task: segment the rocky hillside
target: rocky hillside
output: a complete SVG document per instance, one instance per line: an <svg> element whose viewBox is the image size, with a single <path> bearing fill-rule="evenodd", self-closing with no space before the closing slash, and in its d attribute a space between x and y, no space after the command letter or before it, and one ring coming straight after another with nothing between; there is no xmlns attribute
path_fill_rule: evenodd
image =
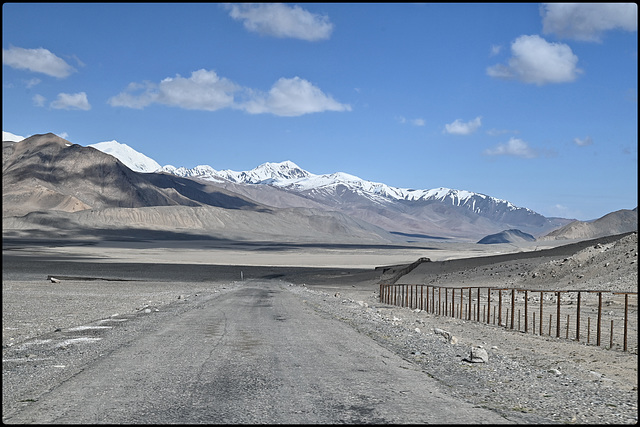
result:
<svg viewBox="0 0 640 427"><path fill-rule="evenodd" d="M558 229L551 232L539 240L579 239L587 239L630 232L638 230L638 224L637 207L632 210L619 210L608 214L594 221L589 222L579 221L574 221Z"/></svg>
<svg viewBox="0 0 640 427"><path fill-rule="evenodd" d="M267 206L210 182L185 178L165 173L142 173L134 172L117 159L96 149L73 144L53 134L33 136L18 142L3 142L3 236L20 237L30 236L85 237L168 238L172 239L199 238L286 241L296 240L326 242L381 243L397 242L398 238L375 226L340 213L306 208L283 209Z"/></svg>

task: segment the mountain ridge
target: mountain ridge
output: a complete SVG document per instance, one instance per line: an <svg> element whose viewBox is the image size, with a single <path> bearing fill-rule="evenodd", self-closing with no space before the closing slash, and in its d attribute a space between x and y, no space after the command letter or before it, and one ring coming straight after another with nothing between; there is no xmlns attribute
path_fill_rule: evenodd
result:
<svg viewBox="0 0 640 427"><path fill-rule="evenodd" d="M3 142L3 219L39 211L77 213L69 218L85 218L83 224L90 224L89 216L99 221L114 217L90 212L107 209L138 209L138 213L118 211L122 218L145 218L151 228L155 222L180 228L179 222L159 219L160 211L179 219L174 212L182 212L185 218L195 215L194 208L219 208L214 215L198 215L229 229L231 217L221 213L236 210L252 211L251 221L276 229L284 236L293 233L283 224L298 224L290 229L301 235L308 232L301 223L329 238L334 238L331 230L360 238L396 242L401 238L477 240L502 231L516 229L533 236L560 239L580 238L598 233L615 234L637 227L637 211L633 217L619 214L608 219L589 222L589 230L578 233L549 233L570 223L581 224L565 218L547 218L527 208L520 208L507 201L478 193L441 187L429 190L402 189L362 179L344 172L318 175L306 171L291 161L264 163L249 171L216 170L210 166L202 165L190 169L167 166L160 168L158 162L114 140L83 147L52 134L34 135L26 139L4 132L11 140ZM212 225L198 220L192 223L204 234ZM249 240L257 231L246 225L241 227ZM29 215L33 221L52 222L36 215ZM142 215L141 209L156 212L155 217ZM120 227L126 220L118 221Z"/></svg>

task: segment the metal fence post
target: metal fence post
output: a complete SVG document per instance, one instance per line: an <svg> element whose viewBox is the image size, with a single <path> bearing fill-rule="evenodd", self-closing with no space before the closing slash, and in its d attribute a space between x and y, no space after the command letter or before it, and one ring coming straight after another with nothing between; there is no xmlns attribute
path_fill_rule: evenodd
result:
<svg viewBox="0 0 640 427"><path fill-rule="evenodd" d="M561 304L561 300L560 296L561 294L559 290L557 293L557 326L556 337L559 338L560 336L560 316Z"/></svg>

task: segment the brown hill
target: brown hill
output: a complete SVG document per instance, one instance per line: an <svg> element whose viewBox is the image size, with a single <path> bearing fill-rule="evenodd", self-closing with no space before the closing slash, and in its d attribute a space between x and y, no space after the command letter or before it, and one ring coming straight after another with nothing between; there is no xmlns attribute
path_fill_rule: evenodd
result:
<svg viewBox="0 0 640 427"><path fill-rule="evenodd" d="M565 226L553 231L538 240L582 239L587 239L620 234L638 230L638 223L637 208L631 210L619 210L608 214L594 221L589 222L579 221L573 221Z"/></svg>
<svg viewBox="0 0 640 427"><path fill-rule="evenodd" d="M250 200L219 188L190 180L167 175L142 174L132 171L115 158L91 147L82 147L50 133L42 135L35 135L22 141L13 143L3 142L3 216L20 215L39 210L57 210L72 212L88 209L97 209L118 207L131 208L154 206L201 206L205 205L239 209L246 208L250 209L265 208Z"/></svg>
<svg viewBox="0 0 640 427"><path fill-rule="evenodd" d="M343 214L304 208L278 209L254 201L249 198L207 182L161 173L139 173L131 170L115 158L91 147L82 147L50 133L42 135L36 135L19 142L3 142L3 237L116 238L167 238L171 239L202 238L255 240L384 243L397 240L394 236L381 229Z"/></svg>

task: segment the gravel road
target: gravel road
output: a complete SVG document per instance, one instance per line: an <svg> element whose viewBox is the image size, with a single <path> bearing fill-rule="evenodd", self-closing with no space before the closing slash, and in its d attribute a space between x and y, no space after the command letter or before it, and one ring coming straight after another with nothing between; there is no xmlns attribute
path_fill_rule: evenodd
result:
<svg viewBox="0 0 640 427"><path fill-rule="evenodd" d="M272 281L248 281L225 288L223 292L200 296L182 304L176 303L137 317L119 316L46 335L5 352L4 379L21 399L3 411L4 422L11 423L440 423L504 423L510 420L493 411L478 407L446 393L441 384L417 367L344 323L313 309L301 298L287 289L288 285ZM32 375L48 370L70 371L65 375L49 377L50 382L33 391L33 382L21 383L26 369ZM81 363L66 360L86 359Z"/></svg>

